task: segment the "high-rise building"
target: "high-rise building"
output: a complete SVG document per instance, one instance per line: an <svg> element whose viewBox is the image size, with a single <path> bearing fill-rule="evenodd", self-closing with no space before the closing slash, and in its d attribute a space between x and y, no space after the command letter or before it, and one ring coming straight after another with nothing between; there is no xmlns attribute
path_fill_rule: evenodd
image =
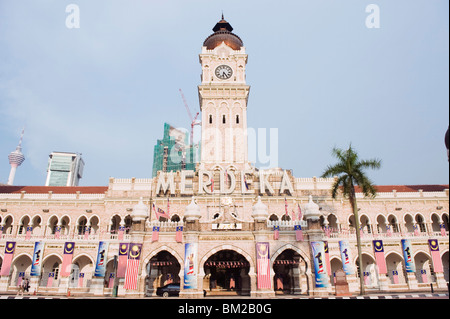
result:
<svg viewBox="0 0 450 319"><path fill-rule="evenodd" d="M175 128L168 123L164 123L164 134L162 139L158 139L156 144L154 147L154 156L152 177L156 177L158 171L169 172L184 170L195 170L196 161L195 150L196 148L188 144L188 133L179 129Z"/></svg>
<svg viewBox="0 0 450 319"><path fill-rule="evenodd" d="M47 171L47 177L46 181L45 186L78 186L83 174L84 162L82 158L80 153L52 152L49 156L48 166Z"/></svg>
<svg viewBox="0 0 450 319"><path fill-rule="evenodd" d="M15 151L11 152L8 156L9 162L11 166L10 174L7 183L7 185L13 185L14 180L17 167L21 165L25 159L25 158L22 152L21 153L22 148L21 146L24 133L24 129L23 128L21 135L19 143Z"/></svg>

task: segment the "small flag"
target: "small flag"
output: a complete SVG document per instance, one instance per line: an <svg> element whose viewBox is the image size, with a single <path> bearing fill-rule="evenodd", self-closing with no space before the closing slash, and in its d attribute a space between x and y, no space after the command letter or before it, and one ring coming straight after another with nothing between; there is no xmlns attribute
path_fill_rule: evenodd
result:
<svg viewBox="0 0 450 319"><path fill-rule="evenodd" d="M211 191L213 194L214 190L214 180L215 179L211 178Z"/></svg>
<svg viewBox="0 0 450 319"><path fill-rule="evenodd" d="M83 273L79 273L78 284L78 286L79 288L83 287L84 277L85 274Z"/></svg>
<svg viewBox="0 0 450 319"><path fill-rule="evenodd" d="M419 230L419 228L417 224L416 224L412 227L414 227L414 236L419 236L420 235Z"/></svg>
<svg viewBox="0 0 450 319"><path fill-rule="evenodd" d="M89 226L85 226L84 229L84 239L87 240L89 239L90 229L90 227Z"/></svg>
<svg viewBox="0 0 450 319"><path fill-rule="evenodd" d="M20 287L23 280L25 276L25 272L19 272L18 283L17 281L17 286Z"/></svg>
<svg viewBox="0 0 450 319"><path fill-rule="evenodd" d="M285 198L285 215L288 215L288 205L286 197Z"/></svg>
<svg viewBox="0 0 450 319"><path fill-rule="evenodd" d="M279 233L280 227L278 226L274 226L274 240L278 240L279 238Z"/></svg>
<svg viewBox="0 0 450 319"><path fill-rule="evenodd" d="M66 242L64 246L63 263L62 261L61 271L61 275L62 277L66 277L70 275L71 271L72 261L74 250L75 243L73 242Z"/></svg>
<svg viewBox="0 0 450 319"><path fill-rule="evenodd" d="M159 208L157 210L156 216L158 221L161 218L159 217L163 217L169 219L170 219L170 215L168 214L163 210Z"/></svg>
<svg viewBox="0 0 450 319"><path fill-rule="evenodd" d="M303 234L302 230L301 225L294 225L294 229L296 234L296 240L299 241L304 241Z"/></svg>
<svg viewBox="0 0 450 319"><path fill-rule="evenodd" d="M47 284L47 288L51 288L52 287L55 275L55 273L54 272L50 272L48 278Z"/></svg>
<svg viewBox="0 0 450 319"><path fill-rule="evenodd" d="M152 233L152 242L160 240L159 239L159 233L160 227L158 226L153 226Z"/></svg>
<svg viewBox="0 0 450 319"><path fill-rule="evenodd" d="M399 271L396 270L392 271L393 276L393 280L394 284L398 284L399 282L398 276L398 272Z"/></svg>
<svg viewBox="0 0 450 319"><path fill-rule="evenodd" d="M392 236L391 225L387 225L386 228L387 236L391 237Z"/></svg>
<svg viewBox="0 0 450 319"><path fill-rule="evenodd" d="M119 226L118 235L118 240L123 240L125 228L124 226Z"/></svg>
<svg viewBox="0 0 450 319"><path fill-rule="evenodd" d="M114 273L110 273L109 278L108 284L108 288L112 288L114 287L114 283L115 275Z"/></svg>
<svg viewBox="0 0 450 319"><path fill-rule="evenodd" d="M139 266L142 244L130 244L130 246L127 263L127 268L125 278L124 288L128 290L136 290L137 288L138 276Z"/></svg>
<svg viewBox="0 0 450 319"><path fill-rule="evenodd" d="M228 182L228 174L226 169L225 168L224 178L226 185Z"/></svg>
<svg viewBox="0 0 450 319"><path fill-rule="evenodd" d="M119 278L124 278L126 273L127 260L128 258L129 243L120 243L119 246L119 255L118 259L117 276Z"/></svg>
<svg viewBox="0 0 450 319"><path fill-rule="evenodd" d="M441 236L445 237L447 236L445 226L445 224L441 224L440 227Z"/></svg>
<svg viewBox="0 0 450 319"><path fill-rule="evenodd" d="M176 229L176 238L175 236L176 242L181 243L183 238L183 226L177 226Z"/></svg>
<svg viewBox="0 0 450 319"><path fill-rule="evenodd" d="M56 239L59 239L60 237L61 227L57 226L56 226L54 235Z"/></svg>
<svg viewBox="0 0 450 319"><path fill-rule="evenodd" d="M167 215L170 216L170 201L168 196L167 201Z"/></svg>
<svg viewBox="0 0 450 319"><path fill-rule="evenodd" d="M428 277L425 269L423 269L421 270L422 282L424 283L428 283Z"/></svg>
<svg viewBox="0 0 450 319"><path fill-rule="evenodd" d="M26 229L26 235L25 239L28 240L30 240L32 232L32 227L30 226L29 225Z"/></svg>

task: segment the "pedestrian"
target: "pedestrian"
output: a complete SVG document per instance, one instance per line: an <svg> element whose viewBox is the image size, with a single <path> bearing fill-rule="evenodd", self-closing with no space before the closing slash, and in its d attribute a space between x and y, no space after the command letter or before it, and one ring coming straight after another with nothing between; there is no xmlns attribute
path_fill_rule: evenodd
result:
<svg viewBox="0 0 450 319"><path fill-rule="evenodd" d="M26 283L24 290L28 293L29 293L30 283L28 278L25 279Z"/></svg>
<svg viewBox="0 0 450 319"><path fill-rule="evenodd" d="M17 296L19 296L19 293L22 297L26 286L26 282L24 277L22 277L22 280L20 285L19 286L18 293L17 291Z"/></svg>

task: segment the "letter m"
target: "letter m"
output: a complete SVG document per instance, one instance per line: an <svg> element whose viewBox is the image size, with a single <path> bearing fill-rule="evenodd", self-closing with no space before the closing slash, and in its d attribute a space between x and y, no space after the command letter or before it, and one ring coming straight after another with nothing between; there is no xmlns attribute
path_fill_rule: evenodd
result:
<svg viewBox="0 0 450 319"><path fill-rule="evenodd" d="M174 176L172 172L167 173L163 172L159 172L159 175L156 190L156 195L159 195L161 191L165 195L167 192L169 189L171 194L175 194L175 187Z"/></svg>

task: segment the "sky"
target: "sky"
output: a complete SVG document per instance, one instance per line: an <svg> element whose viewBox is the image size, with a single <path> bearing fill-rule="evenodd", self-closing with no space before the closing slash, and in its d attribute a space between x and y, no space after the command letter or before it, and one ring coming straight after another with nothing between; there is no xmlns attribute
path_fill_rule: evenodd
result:
<svg viewBox="0 0 450 319"><path fill-rule="evenodd" d="M379 158L383 162L380 170L367 172L377 185L449 184L449 165L443 137L449 124L449 2L445 0L314 0L240 1L186 0L69 0L0 0L0 183L6 183L10 169L7 155L16 148L23 126L25 130L22 149L26 159L16 172L14 185L45 185L48 154L54 151L81 152L86 166L79 186L99 186L108 184L108 178L151 178L154 148L157 139L162 139L164 121L176 127L189 128L190 121L179 92L182 89L192 113L199 112L198 90L201 71L198 57L203 43L223 14L243 41L248 55L246 83L251 86L248 104L248 127L265 130L267 140L276 139L264 151L278 158L270 163L257 156L255 165L259 167L274 166L292 170L296 177L319 177L328 165L337 162L330 153L333 147L346 148L350 143L363 159ZM65 10L72 3L79 8L79 28L73 28L73 10ZM376 5L378 12L365 9L372 4Z"/></svg>

